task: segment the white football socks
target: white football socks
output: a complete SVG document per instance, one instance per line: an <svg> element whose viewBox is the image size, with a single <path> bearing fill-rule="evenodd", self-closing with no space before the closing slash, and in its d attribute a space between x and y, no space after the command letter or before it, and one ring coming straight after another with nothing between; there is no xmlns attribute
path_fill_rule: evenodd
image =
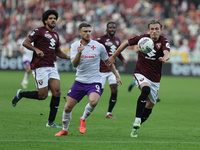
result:
<svg viewBox="0 0 200 150"><path fill-rule="evenodd" d="M23 80L25 83L28 83L29 74L26 72L25 72Z"/></svg>
<svg viewBox="0 0 200 150"><path fill-rule="evenodd" d="M64 109L63 114L63 118L62 119L63 123L62 121L63 126L63 130L68 131L69 126L71 118L71 113L73 112L67 113L66 113Z"/></svg>
<svg viewBox="0 0 200 150"><path fill-rule="evenodd" d="M93 107L88 103L85 108L85 110L81 118L82 120L86 120L89 115L93 112L96 107L97 106Z"/></svg>

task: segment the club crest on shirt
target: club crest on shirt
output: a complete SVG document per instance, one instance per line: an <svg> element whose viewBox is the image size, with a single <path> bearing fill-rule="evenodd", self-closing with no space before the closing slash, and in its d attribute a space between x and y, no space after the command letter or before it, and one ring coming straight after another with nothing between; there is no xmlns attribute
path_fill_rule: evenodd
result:
<svg viewBox="0 0 200 150"><path fill-rule="evenodd" d="M91 48L93 50L97 48L93 45Z"/></svg>
<svg viewBox="0 0 200 150"><path fill-rule="evenodd" d="M44 37L45 35L45 37L50 39L51 37L52 39L52 35L48 33L45 33Z"/></svg>
<svg viewBox="0 0 200 150"><path fill-rule="evenodd" d="M43 80L38 80L38 82L41 86L43 84Z"/></svg>
<svg viewBox="0 0 200 150"><path fill-rule="evenodd" d="M116 41L116 44L119 45L119 41Z"/></svg>
<svg viewBox="0 0 200 150"><path fill-rule="evenodd" d="M145 78L141 78L140 81L142 82L144 79Z"/></svg>
<svg viewBox="0 0 200 150"><path fill-rule="evenodd" d="M158 49L160 49L162 44L160 43L156 43L155 47Z"/></svg>
<svg viewBox="0 0 200 150"><path fill-rule="evenodd" d="M57 41L58 38L56 34L54 34L54 36L56 39Z"/></svg>

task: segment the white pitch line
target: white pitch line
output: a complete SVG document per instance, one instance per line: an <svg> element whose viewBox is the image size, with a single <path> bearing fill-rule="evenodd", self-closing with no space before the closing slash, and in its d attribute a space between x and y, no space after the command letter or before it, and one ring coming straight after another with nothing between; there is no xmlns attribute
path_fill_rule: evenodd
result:
<svg viewBox="0 0 200 150"><path fill-rule="evenodd" d="M164 142L148 141L72 141L68 140L70 141L65 140L65 141L49 140L0 140L0 142L32 142L47 143L45 142L54 143L126 143L124 144L129 143L152 143L152 144L156 143L169 144L200 144L200 142L180 142L182 141L176 142L169 142L171 141L167 142L166 141Z"/></svg>

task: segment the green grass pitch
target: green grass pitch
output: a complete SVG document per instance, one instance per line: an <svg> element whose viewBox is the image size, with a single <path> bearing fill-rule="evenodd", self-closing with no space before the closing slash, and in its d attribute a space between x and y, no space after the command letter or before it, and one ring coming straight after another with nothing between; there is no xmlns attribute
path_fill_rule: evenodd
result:
<svg viewBox="0 0 200 150"><path fill-rule="evenodd" d="M104 118L107 111L110 94L110 90L107 84L97 107L88 119L86 124L87 128L86 133L82 135L79 132L79 118L82 114L85 106L88 103L87 96L78 104L77 104L72 113L72 118L69 129L69 136L55 137L54 134L61 130L59 129L45 127L48 118L49 112L50 97L43 101L28 99L23 98L14 109L11 104L11 101L17 89L22 87L20 84L24 74L24 71L1 71L0 74L0 119L0 150L75 150L156 150L197 150L200 146L200 121L199 117L200 113L199 109L200 103L200 92L199 87L200 83L200 79L196 77L172 77L162 76L159 94L161 102L157 103L149 119L141 126L138 138L131 138L130 135L132 122L134 121L137 98L140 93L136 86L129 93L127 89L133 79L133 75L121 75L123 85L118 87L118 98L117 103L113 111L113 115L117 117L115 120ZM75 77L75 73L66 73L60 73L61 81L61 101L56 120L55 121L56 124L61 124L62 120L62 113L65 102L63 98L67 93L73 82ZM31 74L27 91L28 90L36 90L35 83Z"/></svg>

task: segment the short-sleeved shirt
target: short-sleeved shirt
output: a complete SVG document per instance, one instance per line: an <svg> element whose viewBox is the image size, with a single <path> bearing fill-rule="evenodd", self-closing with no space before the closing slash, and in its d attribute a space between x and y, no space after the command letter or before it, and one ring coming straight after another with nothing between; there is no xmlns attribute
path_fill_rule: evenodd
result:
<svg viewBox="0 0 200 150"><path fill-rule="evenodd" d="M120 46L121 42L119 38L115 36L113 37L111 37L106 34L107 35L104 35L98 38L97 39L98 42L104 45L107 51L109 57L113 55L119 46ZM100 72L111 72L111 71L105 64L101 59L100 66ZM121 60L125 59L124 58L121 53L118 56L119 59ZM117 69L116 63L114 64L116 68Z"/></svg>
<svg viewBox="0 0 200 150"><path fill-rule="evenodd" d="M106 50L104 46L98 42L93 40L89 40L91 41L85 46L84 45L84 49L82 52L79 65L76 68L76 78L75 80L80 82L83 83L100 83L102 82L101 79L102 78L100 74L99 67L100 69L100 59L104 60L104 61L108 59L108 55ZM71 49L70 56L72 62L78 52L77 49L80 45L80 41L76 41L78 42L74 42L71 46Z"/></svg>
<svg viewBox="0 0 200 150"><path fill-rule="evenodd" d="M154 41L154 51L153 49L150 53L144 54L140 52L139 52L137 61L134 73L139 73L143 75L150 80L154 82L160 82L161 76L162 64L163 63L159 61L158 58L164 56L164 55L163 51L166 50L170 51L170 45L168 41L164 36L160 36L158 40L156 41ZM136 36L128 40L130 46L135 45L137 45L138 41L143 37L150 37L150 34L142 34L144 35Z"/></svg>
<svg viewBox="0 0 200 150"><path fill-rule="evenodd" d="M43 27L37 28L33 30L31 34L28 36L34 44L35 47L44 52L44 57L38 57L34 51L33 56L33 58L31 62L31 69L34 69L42 67L54 67L55 56L56 56L55 52L56 48L60 47L59 37L57 33L54 31L49 31L45 26Z"/></svg>

